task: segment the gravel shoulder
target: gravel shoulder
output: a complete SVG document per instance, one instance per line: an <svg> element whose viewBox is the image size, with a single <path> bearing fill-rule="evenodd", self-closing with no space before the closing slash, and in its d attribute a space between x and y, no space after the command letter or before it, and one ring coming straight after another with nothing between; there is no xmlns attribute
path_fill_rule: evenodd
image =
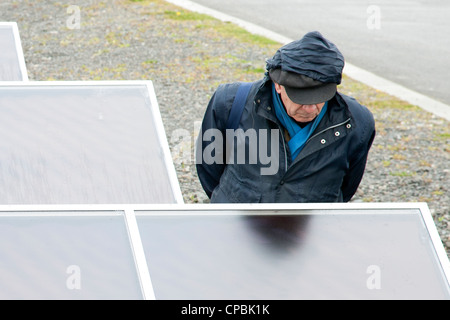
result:
<svg viewBox="0 0 450 320"><path fill-rule="evenodd" d="M135 1L127 0L113 0L109 1L87 0L76 1L76 6L79 10L79 21L70 8L73 1L24 1L3 0L0 4L0 21L17 21L30 80L35 81L58 80L152 80L154 85L165 128L185 203L203 203L208 201L198 181L193 160L193 149L196 125L200 122L210 97L220 83L238 81L250 81L259 79L263 76L266 58L271 57L280 45L242 34L232 25L182 10L162 0ZM430 209L440 236L450 256L450 123L423 110L345 77L339 91L353 96L372 111L376 119L377 136L370 154L365 175L353 202L426 202ZM181 141L177 138L187 132L191 137L191 141ZM74 22L80 22L79 28Z"/></svg>

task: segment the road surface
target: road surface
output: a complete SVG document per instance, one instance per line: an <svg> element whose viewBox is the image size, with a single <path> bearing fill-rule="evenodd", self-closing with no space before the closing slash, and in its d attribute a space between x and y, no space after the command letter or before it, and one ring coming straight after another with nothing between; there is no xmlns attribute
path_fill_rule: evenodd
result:
<svg viewBox="0 0 450 320"><path fill-rule="evenodd" d="M317 30L337 45L349 63L450 106L449 74L450 66L450 1L440 0L406 0L388 1L384 0L372 1L350 0L333 1L317 0L279 0L275 1L261 0L194 0L199 4L260 26L273 31L291 39L298 39L308 31Z"/></svg>

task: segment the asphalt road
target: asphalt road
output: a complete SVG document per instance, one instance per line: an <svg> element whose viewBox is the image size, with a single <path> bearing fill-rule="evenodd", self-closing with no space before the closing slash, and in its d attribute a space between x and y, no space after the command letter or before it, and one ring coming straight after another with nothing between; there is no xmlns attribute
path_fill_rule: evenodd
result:
<svg viewBox="0 0 450 320"><path fill-rule="evenodd" d="M449 75L450 69L450 1L442 0L398 0L394 1L380 0L365 1L353 0L328 1L324 0L278 0L274 1L262 0L195 0L194 2L210 8L266 28L291 39L301 38L308 31L317 30L338 46L349 63L441 102L450 105Z"/></svg>

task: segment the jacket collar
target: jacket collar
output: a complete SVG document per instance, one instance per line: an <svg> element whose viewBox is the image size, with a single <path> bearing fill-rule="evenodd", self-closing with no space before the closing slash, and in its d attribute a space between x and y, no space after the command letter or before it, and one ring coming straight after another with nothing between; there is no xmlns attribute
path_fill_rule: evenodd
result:
<svg viewBox="0 0 450 320"><path fill-rule="evenodd" d="M267 75L265 78L259 81L259 87L255 97L254 103L255 109L256 114L257 114L272 121L277 123L279 122L275 114L275 111L273 106L272 97L272 81Z"/></svg>

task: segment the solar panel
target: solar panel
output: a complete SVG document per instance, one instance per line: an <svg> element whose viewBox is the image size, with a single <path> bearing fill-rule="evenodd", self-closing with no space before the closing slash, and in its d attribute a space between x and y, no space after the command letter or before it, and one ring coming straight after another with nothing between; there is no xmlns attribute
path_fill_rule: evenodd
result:
<svg viewBox="0 0 450 320"><path fill-rule="evenodd" d="M0 81L19 81L28 80L28 77L20 39L18 27L16 22L0 22Z"/></svg>
<svg viewBox="0 0 450 320"><path fill-rule="evenodd" d="M142 299L143 297L123 212L66 212L29 213L25 212L2 212L0 216L0 254L2 258L0 266L0 299L112 299Z"/></svg>
<svg viewBox="0 0 450 320"><path fill-rule="evenodd" d="M0 82L0 187L0 204L42 204L183 203L182 197L151 81L132 81L76 82Z"/></svg>
<svg viewBox="0 0 450 320"><path fill-rule="evenodd" d="M225 209L213 206L206 210L153 211L135 213L137 219L153 285L156 299L248 299L252 300L265 299L273 300L308 299L450 299L448 260L426 206L408 207L390 206L304 206L292 205L288 207L280 205L276 207L264 207Z"/></svg>
<svg viewBox="0 0 450 320"><path fill-rule="evenodd" d="M0 236L2 261L0 265L0 299L86 299L239 300L358 299L450 299L450 264L426 203L352 204L279 204L193 205L179 204L157 205L98 205L0 206Z"/></svg>

